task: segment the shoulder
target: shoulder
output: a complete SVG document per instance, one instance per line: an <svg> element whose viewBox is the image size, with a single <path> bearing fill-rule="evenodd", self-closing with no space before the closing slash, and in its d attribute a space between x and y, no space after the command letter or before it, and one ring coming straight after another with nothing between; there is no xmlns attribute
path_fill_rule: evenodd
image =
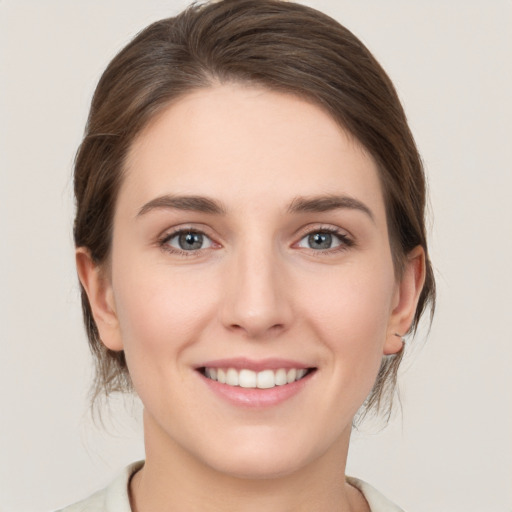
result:
<svg viewBox="0 0 512 512"><path fill-rule="evenodd" d="M128 488L128 485L131 478L143 465L143 461L139 461L126 467L110 485L87 498L81 501L55 512L131 512ZM372 512L405 512L400 508L391 502L372 486L364 481L351 477L346 478L348 483L358 489L363 495L367 501Z"/></svg>
<svg viewBox="0 0 512 512"><path fill-rule="evenodd" d="M143 462L139 461L128 466L123 471L108 487L99 491L87 498L81 501L55 512L131 512L130 502L129 498L128 485L132 475L142 467Z"/></svg>
<svg viewBox="0 0 512 512"><path fill-rule="evenodd" d="M369 505L371 512L403 512L405 511L393 503L385 497L371 485L359 479L351 477L347 477L346 479L349 484L356 488L362 493Z"/></svg>

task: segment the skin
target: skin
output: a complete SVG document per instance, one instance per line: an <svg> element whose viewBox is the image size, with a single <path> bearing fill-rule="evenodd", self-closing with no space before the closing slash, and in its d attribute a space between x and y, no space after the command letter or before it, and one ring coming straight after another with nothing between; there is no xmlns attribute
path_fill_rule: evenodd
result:
<svg viewBox="0 0 512 512"><path fill-rule="evenodd" d="M95 267L86 248L77 249L78 274L87 292L103 343L112 350L124 350L133 384L144 405L146 464L131 482L132 506L136 512L155 510L291 511L368 511L364 498L343 480L352 419L373 386L383 354L397 353L403 345L394 334L408 331L424 280L424 256L421 247L409 253L401 279L394 274L383 196L375 163L369 154L323 110L297 97L241 84L226 84L200 90L181 98L152 120L132 145L115 213L112 250L108 269ZM196 367L206 361L232 357L293 359L315 369L299 392L275 406L249 408L235 405L212 392ZM222 214L170 206L167 196L207 197L224 209ZM292 206L313 198L335 196L359 201L323 211L295 211ZM205 233L201 250L180 251L176 228ZM311 246L309 235L336 229L330 248L321 250Z"/></svg>

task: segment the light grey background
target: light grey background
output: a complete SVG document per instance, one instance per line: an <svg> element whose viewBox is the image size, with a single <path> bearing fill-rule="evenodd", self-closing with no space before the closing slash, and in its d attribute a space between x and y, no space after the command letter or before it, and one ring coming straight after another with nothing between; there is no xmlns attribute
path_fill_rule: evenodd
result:
<svg viewBox="0 0 512 512"><path fill-rule="evenodd" d="M439 286L439 309L427 343L418 345L406 362L401 380L403 415L397 415L385 431L371 424L355 435L348 472L373 483L406 509L415 512L512 512L512 312L512 126L512 41L512 2L508 0L357 0L309 0L309 4L332 15L361 37L388 71L397 86L426 165L430 182L432 211L431 247ZM0 0L0 511L47 511L81 498L109 481L124 465L143 456L140 424L117 402L105 428L95 426L87 413L87 391L92 369L82 328L71 237L72 211L71 163L83 130L90 98L98 77L113 55L139 30L153 20L174 14L187 3L183 1L131 0Z"/></svg>

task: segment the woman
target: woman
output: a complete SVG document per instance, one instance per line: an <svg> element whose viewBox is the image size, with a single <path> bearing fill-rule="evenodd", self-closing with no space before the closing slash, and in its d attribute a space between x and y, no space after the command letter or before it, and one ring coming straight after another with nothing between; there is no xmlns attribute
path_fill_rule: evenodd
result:
<svg viewBox="0 0 512 512"><path fill-rule="evenodd" d="M132 465L110 487L65 510L150 511L156 510L383 511L400 510L366 483L344 476L352 422L361 406L388 414L405 334L412 331L434 295L434 282L428 256L424 224L425 184L420 159L392 83L362 43L338 23L311 8L274 0L226 0L190 8L175 18L159 21L143 31L111 62L97 86L85 135L75 164L75 243L86 327L97 365L96 393L135 389L144 406L146 462Z"/></svg>

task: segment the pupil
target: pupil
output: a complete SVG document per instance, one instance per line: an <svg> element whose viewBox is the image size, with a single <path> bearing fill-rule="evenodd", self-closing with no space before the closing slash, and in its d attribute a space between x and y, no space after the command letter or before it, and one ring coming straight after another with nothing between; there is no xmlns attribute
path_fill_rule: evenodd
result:
<svg viewBox="0 0 512 512"><path fill-rule="evenodd" d="M187 250L191 250L200 249L202 245L203 241L203 236L199 233L188 233L179 235L179 244L181 249Z"/></svg>
<svg viewBox="0 0 512 512"><path fill-rule="evenodd" d="M328 233L316 233L309 236L309 243L311 247L321 249L330 249L332 242L332 235Z"/></svg>

